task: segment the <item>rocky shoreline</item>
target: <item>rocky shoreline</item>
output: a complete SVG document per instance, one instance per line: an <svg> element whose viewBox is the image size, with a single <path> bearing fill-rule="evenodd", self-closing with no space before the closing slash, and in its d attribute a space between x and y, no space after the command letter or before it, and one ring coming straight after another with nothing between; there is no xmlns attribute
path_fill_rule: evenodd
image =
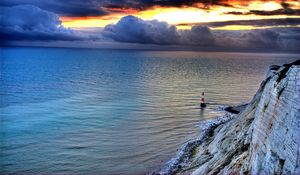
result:
<svg viewBox="0 0 300 175"><path fill-rule="evenodd" d="M300 174L300 80L300 60L281 66L271 66L265 80L261 84L259 89L253 98L248 104L244 104L237 106L225 107L226 114L224 116L200 123L200 127L202 130L201 135L196 139L185 143L175 157L168 162L161 170L152 174L191 174L195 175L200 174Z"/></svg>
<svg viewBox="0 0 300 175"><path fill-rule="evenodd" d="M228 111L224 116L219 117L206 121L200 122L199 126L201 129L201 134L198 138L189 141L184 144L179 151L176 156L169 161L167 163L158 173L154 173L155 175L168 174L172 174L182 169L183 168L188 166L188 163L189 159L193 154L193 150L201 144L205 144L205 143L213 130L220 125L225 123L232 119L235 115L235 113L232 113Z"/></svg>

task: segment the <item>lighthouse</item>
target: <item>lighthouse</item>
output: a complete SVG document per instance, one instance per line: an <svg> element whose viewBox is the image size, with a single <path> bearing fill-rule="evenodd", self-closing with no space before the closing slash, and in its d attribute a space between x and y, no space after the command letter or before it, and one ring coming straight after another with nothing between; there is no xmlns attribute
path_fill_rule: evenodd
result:
<svg viewBox="0 0 300 175"><path fill-rule="evenodd" d="M201 100L200 105L201 108L205 108L206 106L204 99L204 92L202 92Z"/></svg>

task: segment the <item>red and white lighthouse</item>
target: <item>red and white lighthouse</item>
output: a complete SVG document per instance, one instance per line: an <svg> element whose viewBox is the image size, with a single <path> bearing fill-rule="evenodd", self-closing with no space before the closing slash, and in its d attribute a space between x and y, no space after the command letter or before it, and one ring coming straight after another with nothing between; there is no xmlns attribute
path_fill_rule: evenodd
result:
<svg viewBox="0 0 300 175"><path fill-rule="evenodd" d="M204 92L202 92L201 101L200 102L200 106L201 108L205 108L206 106L204 96Z"/></svg>

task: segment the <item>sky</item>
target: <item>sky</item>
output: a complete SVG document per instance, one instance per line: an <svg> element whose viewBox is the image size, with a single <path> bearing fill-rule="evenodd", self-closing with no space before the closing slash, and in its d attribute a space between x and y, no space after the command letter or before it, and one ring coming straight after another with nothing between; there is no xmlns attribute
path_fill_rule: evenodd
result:
<svg viewBox="0 0 300 175"><path fill-rule="evenodd" d="M103 48L147 49L196 50L223 51L248 51L271 52L300 52L300 1L296 0L182 0L74 0L70 1L64 0L0 0L0 29L1 45L11 45L57 47L80 47Z"/></svg>

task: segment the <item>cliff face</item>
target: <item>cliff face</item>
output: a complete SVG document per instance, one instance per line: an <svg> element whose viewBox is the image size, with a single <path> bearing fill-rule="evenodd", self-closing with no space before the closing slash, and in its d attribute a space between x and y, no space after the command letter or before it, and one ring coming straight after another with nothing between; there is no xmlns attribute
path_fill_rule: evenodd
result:
<svg viewBox="0 0 300 175"><path fill-rule="evenodd" d="M263 90L262 94L257 106L254 116L254 120L251 127L251 131L250 151L248 161L247 169L256 174L261 172L271 174L279 173L288 174L300 174L300 104L300 67L287 65L287 66L280 69L277 73L273 74Z"/></svg>
<svg viewBox="0 0 300 175"><path fill-rule="evenodd" d="M300 174L300 65L298 60L297 62L282 66L272 66L267 75L266 80L262 82L261 86L252 100L243 110L232 119L227 120L210 128L207 136L191 143L189 153L185 155L185 158L178 158L177 162L173 164L172 169L163 170L161 173L174 174L268 174Z"/></svg>

